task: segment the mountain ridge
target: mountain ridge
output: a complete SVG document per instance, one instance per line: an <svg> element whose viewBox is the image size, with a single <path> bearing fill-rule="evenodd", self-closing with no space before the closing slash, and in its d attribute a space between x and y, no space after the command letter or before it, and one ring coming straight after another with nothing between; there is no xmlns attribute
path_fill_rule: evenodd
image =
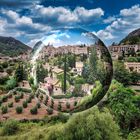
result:
<svg viewBox="0 0 140 140"><path fill-rule="evenodd" d="M125 44L123 45L127 44L132 45L136 44L140 44L140 28L137 29L129 33L125 38L121 40L119 44Z"/></svg>
<svg viewBox="0 0 140 140"><path fill-rule="evenodd" d="M30 50L31 50L31 48L20 41L12 37L10 37L0 36L0 53L6 55L13 57L13 56L17 56L23 53L25 53Z"/></svg>

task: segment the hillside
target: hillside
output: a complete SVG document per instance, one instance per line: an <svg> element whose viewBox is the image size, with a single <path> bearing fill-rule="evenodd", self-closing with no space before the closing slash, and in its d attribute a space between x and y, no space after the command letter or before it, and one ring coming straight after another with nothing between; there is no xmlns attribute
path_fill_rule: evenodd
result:
<svg viewBox="0 0 140 140"><path fill-rule="evenodd" d="M120 41L120 44L130 44L131 45L136 44L140 44L140 28L138 29L133 31L127 35L124 39Z"/></svg>
<svg viewBox="0 0 140 140"><path fill-rule="evenodd" d="M6 37L0 36L0 50L1 54L2 54L10 56L17 56L25 52L26 52L31 49L30 47L15 39L11 37Z"/></svg>

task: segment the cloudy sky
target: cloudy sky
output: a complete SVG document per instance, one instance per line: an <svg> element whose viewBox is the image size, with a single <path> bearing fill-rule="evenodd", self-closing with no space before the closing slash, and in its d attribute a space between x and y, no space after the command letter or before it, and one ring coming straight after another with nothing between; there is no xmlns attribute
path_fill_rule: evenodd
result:
<svg viewBox="0 0 140 140"><path fill-rule="evenodd" d="M92 32L96 34L100 39L104 41L107 46L114 42L118 42L130 32L140 27L140 0L0 0L0 36L11 36L16 38L28 45L32 46L44 36L49 32L58 28L67 27L79 27Z"/></svg>

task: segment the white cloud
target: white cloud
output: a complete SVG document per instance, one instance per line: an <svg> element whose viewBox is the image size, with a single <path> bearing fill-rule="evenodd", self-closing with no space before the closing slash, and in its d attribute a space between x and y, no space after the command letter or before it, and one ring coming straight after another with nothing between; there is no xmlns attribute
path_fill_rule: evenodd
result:
<svg viewBox="0 0 140 140"><path fill-rule="evenodd" d="M40 41L40 39L34 39L30 40L27 44L29 46L33 48L36 43Z"/></svg>
<svg viewBox="0 0 140 140"><path fill-rule="evenodd" d="M101 39L105 41L110 41L108 40L115 39L115 37L117 41L119 41L129 33L134 30L138 28L140 28L140 5L135 5L130 8L126 9L122 9L120 12L120 13L116 19L109 25L104 29L97 32L97 34Z"/></svg>
<svg viewBox="0 0 140 140"><path fill-rule="evenodd" d="M99 18L104 15L104 11L100 8L92 9L88 10L83 7L77 7L74 11L75 15L77 16L80 21L86 21L84 22L91 20L89 21L94 20L96 20L93 18Z"/></svg>
<svg viewBox="0 0 140 140"><path fill-rule="evenodd" d="M15 19L17 24L21 24L32 25L33 23L31 18L24 16L23 15L20 19L19 17Z"/></svg>
<svg viewBox="0 0 140 140"><path fill-rule="evenodd" d="M40 32L46 32L51 30L51 27L49 26L38 23L34 23L32 19L32 18L25 16L20 16L17 12L10 10L6 10L2 9L1 11L2 13L5 17L6 18L1 18L2 21L4 21L4 25L0 27L4 29L2 30L5 30L4 34L10 34L8 35L12 34L9 32L13 32L14 35L15 33L14 37L17 37L17 33L18 35L19 36L27 33L30 34L34 34L35 32L39 33ZM12 19L12 22L10 22L8 21L9 17L11 21Z"/></svg>
<svg viewBox="0 0 140 140"><path fill-rule="evenodd" d="M115 21L116 18L113 16L109 16L108 18L103 20L104 23L110 23L114 21Z"/></svg>
<svg viewBox="0 0 140 140"><path fill-rule="evenodd" d="M139 15L140 11L140 5L138 4L139 5L135 5L128 9L124 9L120 11L120 15L126 17L131 16L135 16Z"/></svg>
<svg viewBox="0 0 140 140"><path fill-rule="evenodd" d="M6 15L13 20L17 20L15 19L19 18L19 15L15 12L11 10L6 10L2 9L1 12Z"/></svg>
<svg viewBox="0 0 140 140"><path fill-rule="evenodd" d="M65 37L69 39L71 37L66 33L62 33L58 36L61 37Z"/></svg>
<svg viewBox="0 0 140 140"><path fill-rule="evenodd" d="M96 35L100 38L104 40L114 39L115 37L109 32L103 31L105 30L101 30L97 32Z"/></svg>
<svg viewBox="0 0 140 140"><path fill-rule="evenodd" d="M34 8L36 9L32 12L43 18L43 17L47 20L45 21L50 21L50 22L54 19L56 21L60 23L75 24L73 23L85 22L94 21L98 19L102 16L104 15L104 11L100 8L92 9L88 9L90 10L83 8L85 7L77 7L73 10L68 9L70 8L60 7L62 6L58 7L54 7L48 6L50 7L46 7L39 5L38 5Z"/></svg>

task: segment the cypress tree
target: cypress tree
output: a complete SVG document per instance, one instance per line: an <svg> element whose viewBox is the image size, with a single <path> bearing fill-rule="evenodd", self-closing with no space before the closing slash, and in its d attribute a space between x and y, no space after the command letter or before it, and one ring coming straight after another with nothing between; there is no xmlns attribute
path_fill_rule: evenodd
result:
<svg viewBox="0 0 140 140"><path fill-rule="evenodd" d="M66 92L66 56L65 54L64 67L64 86L63 91L65 95Z"/></svg>

